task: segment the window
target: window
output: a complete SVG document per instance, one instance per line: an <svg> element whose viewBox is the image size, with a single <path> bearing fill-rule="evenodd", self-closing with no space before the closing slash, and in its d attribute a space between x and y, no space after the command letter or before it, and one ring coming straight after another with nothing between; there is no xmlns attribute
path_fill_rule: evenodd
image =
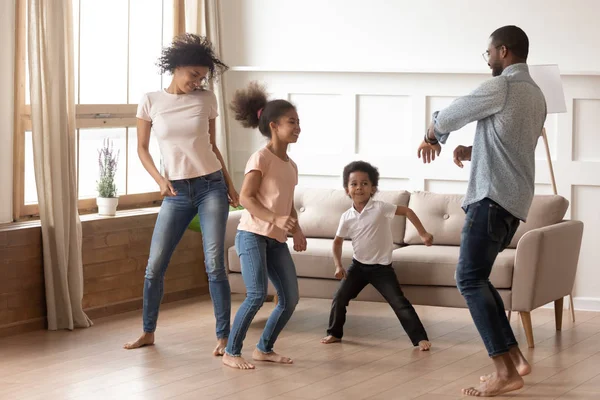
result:
<svg viewBox="0 0 600 400"><path fill-rule="evenodd" d="M80 210L95 208L96 184L98 173L98 150L105 138L110 138L119 154L117 185L120 198L119 205L124 207L145 206L161 199L157 185L145 170L137 157L136 114L137 103L145 92L159 90L168 84L168 77L160 75L156 62L162 47L170 43L175 32L175 16L183 11L178 0L73 0L73 43L75 68L77 189ZM15 126L15 219L38 214L30 115L26 45L26 0L18 0L17 25L17 67L18 83L16 97L19 111ZM156 164L160 169L160 153L156 140L152 136L150 150Z"/></svg>

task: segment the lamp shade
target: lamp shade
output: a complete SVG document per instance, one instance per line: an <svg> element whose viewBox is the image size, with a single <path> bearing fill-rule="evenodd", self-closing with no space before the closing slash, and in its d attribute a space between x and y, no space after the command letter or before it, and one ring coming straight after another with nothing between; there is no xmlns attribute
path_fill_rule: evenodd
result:
<svg viewBox="0 0 600 400"><path fill-rule="evenodd" d="M529 65L529 71L532 78L541 89L545 97L548 114L555 113L563 113L567 111L562 83L558 65L553 64L553 65Z"/></svg>

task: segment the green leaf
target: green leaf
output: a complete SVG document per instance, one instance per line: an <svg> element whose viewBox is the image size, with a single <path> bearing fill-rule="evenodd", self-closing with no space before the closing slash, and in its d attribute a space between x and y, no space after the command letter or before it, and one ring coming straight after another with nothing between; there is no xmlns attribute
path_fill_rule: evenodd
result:
<svg viewBox="0 0 600 400"><path fill-rule="evenodd" d="M187 228L193 231L200 232L201 232L201 230L199 218L197 214L196 215ZM229 209L230 213L232 211L242 210L245 209L241 206L235 207L230 206Z"/></svg>

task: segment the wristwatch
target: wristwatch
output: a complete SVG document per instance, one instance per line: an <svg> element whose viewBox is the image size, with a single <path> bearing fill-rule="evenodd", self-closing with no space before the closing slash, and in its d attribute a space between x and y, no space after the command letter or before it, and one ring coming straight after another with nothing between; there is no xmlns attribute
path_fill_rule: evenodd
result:
<svg viewBox="0 0 600 400"><path fill-rule="evenodd" d="M427 130L424 136L424 140L427 144L434 145L438 144L440 142L436 139L431 139L428 137L428 133Z"/></svg>

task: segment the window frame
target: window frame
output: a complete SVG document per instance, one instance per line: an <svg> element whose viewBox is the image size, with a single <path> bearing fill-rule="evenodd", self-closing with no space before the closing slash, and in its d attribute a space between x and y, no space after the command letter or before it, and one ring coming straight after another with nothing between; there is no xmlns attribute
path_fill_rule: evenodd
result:
<svg viewBox="0 0 600 400"><path fill-rule="evenodd" d="M25 204L25 137L26 131L31 131L31 106L25 103L26 77L26 0L16 0L16 22L15 85L14 89L15 103L13 153L13 221L39 217L39 204ZM76 136L79 144L79 129L94 128L135 128L137 123L136 114L138 104L76 104L75 108ZM163 198L158 191L135 194L128 194L119 196L119 209L127 209L149 207L159 205ZM173 5L174 30L173 37L185 31L184 0L174 0ZM97 212L96 199L92 198L78 199L78 209L80 213ZM128 174L129 162L125 162L125 171L126 183L129 178ZM129 146L128 133L126 139L126 153ZM79 159L78 154L79 146L77 146L76 163ZM79 173L79 165L76 166L77 177Z"/></svg>

